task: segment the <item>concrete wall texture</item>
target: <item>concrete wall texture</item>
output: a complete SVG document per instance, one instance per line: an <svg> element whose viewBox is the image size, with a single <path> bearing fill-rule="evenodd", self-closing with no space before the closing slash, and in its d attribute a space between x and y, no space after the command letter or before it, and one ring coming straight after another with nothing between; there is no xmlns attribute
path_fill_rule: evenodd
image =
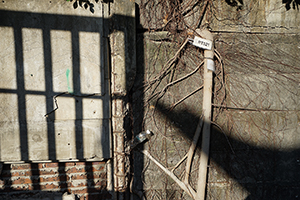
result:
<svg viewBox="0 0 300 200"><path fill-rule="evenodd" d="M202 68L194 72L195 68L203 59L202 51L188 44L181 52L177 61L166 74L162 74L168 60L173 57L186 37L193 34L186 32L187 27L207 26L214 34L217 70L214 77L213 118L206 199L297 199L300 195L299 118L299 71L299 3L295 1L262 1L258 0L242 1L193 1L137 1L139 16L136 42L133 2L117 1L115 7L105 3L94 3L94 14L88 9L73 9L73 2L59 0L43 1L10 1L0 2L0 45L2 50L0 62L0 114L0 158L2 162L28 162L20 164L4 163L0 184L0 199L74 199L75 195L82 199L114 199L106 190L112 190L108 172L111 168L102 159L112 157L110 129L112 128L115 159L115 189L124 192L129 182L128 175L130 169L134 175L131 186L132 197L137 200L144 195L150 199L191 199L178 185L138 151L133 151L133 162L129 168L124 142L129 133L138 134L141 130L151 129L155 134L151 140L137 149L146 149L161 163L181 178L185 170L184 163L177 166L188 150L202 111ZM190 184L196 189L200 145L198 145L192 165ZM110 116L110 92L112 95L112 124ZM168 84L184 77L182 81ZM177 10L184 13L176 15ZM126 198L120 194L119 199ZM112 22L112 27L107 25Z"/></svg>
<svg viewBox="0 0 300 200"><path fill-rule="evenodd" d="M108 72L108 32L109 4L95 3L87 9L81 8L78 2L78 9L73 9L73 3L62 0L40 1L16 1L12 0L0 2L0 32L2 36L0 40L0 46L3 51L0 57L0 105L0 160L4 164L1 176L0 199L112 199L112 195L107 192L108 183L107 178L107 162L102 160L111 158L110 97L110 82Z"/></svg>
<svg viewBox="0 0 300 200"><path fill-rule="evenodd" d="M299 150L300 145L299 128L299 74L300 70L299 23L298 1L236 1L209 1L205 17L202 24L206 23L214 35L215 48L221 57L222 64L215 58L217 69L215 77L210 157L208 172L206 199L296 199L300 197ZM150 30L150 32L140 33L137 38L138 64L136 84L133 90L134 121L136 133L140 129L148 129L154 132L153 138L141 148L147 149L157 160L169 169L176 167L175 174L180 178L184 177L185 160L182 165L176 166L188 151L201 113L202 91L192 93L203 84L201 70L184 80L165 88L168 83L179 79L192 72L203 59L202 51L189 44L183 49L173 71L170 70L169 75L154 83L156 77L160 77L169 59L173 57L187 36L184 28L196 26L199 14L203 9L204 2L188 1L178 4L173 4L169 1L141 1L140 6L140 31ZM137 200L139 191L143 191L147 197L155 199L191 199L178 186L178 185L145 156L136 151L135 158L135 177L134 181ZM198 145L191 171L190 183L196 189L199 153L200 145ZM195 11L182 16L174 12L177 8L183 13L188 12L189 4ZM176 105L182 98L187 98L181 103Z"/></svg>
<svg viewBox="0 0 300 200"><path fill-rule="evenodd" d="M7 50L1 57L1 101L7 102L1 106L2 113L1 122L1 152L0 157L1 161L9 161L74 160L78 159L97 160L111 157L110 134L110 101L108 71L107 44L106 40L108 28L104 29L108 13L104 11L109 5L99 3L94 5L95 15L88 10L82 9L75 10L71 2L59 1L49 1L45 2L35 1L4 1L0 3L1 15L1 32L5 37L1 37L1 48Z"/></svg>

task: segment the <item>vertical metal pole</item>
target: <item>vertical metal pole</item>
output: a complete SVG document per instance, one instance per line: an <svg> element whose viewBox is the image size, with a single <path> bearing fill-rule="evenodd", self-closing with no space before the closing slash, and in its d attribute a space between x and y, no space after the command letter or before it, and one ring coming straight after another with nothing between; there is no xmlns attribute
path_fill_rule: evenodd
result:
<svg viewBox="0 0 300 200"><path fill-rule="evenodd" d="M200 162L198 174L198 180L196 200L205 200L205 194L207 174L207 167L209 156L210 134L211 119L212 101L213 74L214 66L214 60L213 62L214 54L214 49L212 44L212 50L204 50L204 74L203 97L203 104L202 106L204 123L203 128L202 142L201 149L200 158ZM213 41L213 37L211 33L207 30L197 30L198 34L205 39Z"/></svg>

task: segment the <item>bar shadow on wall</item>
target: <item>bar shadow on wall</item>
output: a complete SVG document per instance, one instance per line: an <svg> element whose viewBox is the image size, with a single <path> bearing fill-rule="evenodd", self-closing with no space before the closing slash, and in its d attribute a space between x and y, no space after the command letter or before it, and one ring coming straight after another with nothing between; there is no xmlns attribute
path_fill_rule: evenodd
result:
<svg viewBox="0 0 300 200"><path fill-rule="evenodd" d="M31 162L39 162L39 160L32 160L29 150L30 146L29 137L30 131L28 125L31 121L27 119L28 115L27 106L27 98L28 95L41 97L45 99L45 113L38 113L42 115L48 114L48 117L37 119L46 125L47 138L43 138L47 147L47 155L41 160L49 160L53 162L58 162L61 160L57 156L58 149L56 144L58 136L63 133L56 131L57 121L55 117L57 109L52 97L59 96L72 99L75 103L75 117L72 123L75 130L75 157L70 157L63 160L78 161L88 161L95 158L97 162L97 155L91 158L87 158L84 153L83 116L84 111L83 100L102 100L102 110L108 110L108 113L103 113L104 119L102 125L98 125L101 131L98 137L101 137L102 144L100 146L102 154L102 159L109 159L111 156L110 130L109 123L110 119L109 112L110 104L109 97L105 96L110 90L110 84L106 82L109 77L109 57L102 56L110 54L104 51L109 50L108 43L108 29L111 19L93 17L73 16L10 11L0 10L1 21L0 22L0 27L13 28L13 33L16 65L11 69L16 71L16 79L17 83L15 89L0 88L0 94L17 96L17 108L15 108L18 116L17 126L19 126L20 158L15 159L9 161L32 163L31 168L36 170L37 164ZM53 68L53 57L52 53L53 44L51 44L50 33L51 30L58 31L68 31L71 35L72 74L73 78L73 90L71 94L66 87L66 93L54 91ZM45 90L29 90L25 88L24 53L22 28L42 30L42 50L43 58ZM99 50L100 66L99 71L100 83L102 81L100 94L87 94L81 91L82 86L80 74L82 69L90 66L80 66L80 43L79 32L92 33L98 33L100 43ZM60 162L59 166L60 176L60 192L68 191L68 187L63 173L66 171L66 166ZM34 185L34 190L41 190L39 179L39 174L35 172L31 178ZM111 16L113 17L123 18L127 21L131 21L135 19L125 16ZM12 186L9 180L1 193L6 191ZM94 186L94 176L87 184ZM87 172L91 166L90 162L85 169ZM37 130L41 129L38 122L35 127ZM64 145L71 145L71 141ZM39 137L39 131L35 132ZM101 20L103 24L99 24ZM8 130L7 134L11 133Z"/></svg>

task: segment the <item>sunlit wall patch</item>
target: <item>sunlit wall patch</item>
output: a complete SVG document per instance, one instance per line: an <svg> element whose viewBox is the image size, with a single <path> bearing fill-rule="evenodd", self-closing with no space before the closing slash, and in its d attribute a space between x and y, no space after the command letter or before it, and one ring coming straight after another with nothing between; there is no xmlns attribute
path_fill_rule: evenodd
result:
<svg viewBox="0 0 300 200"><path fill-rule="evenodd" d="M56 92L73 92L73 65L72 60L74 55L72 55L72 49L71 32L69 31L55 30L51 30L50 32L51 44L52 73L53 83L53 91Z"/></svg>
<svg viewBox="0 0 300 200"><path fill-rule="evenodd" d="M45 91L45 76L44 57L43 38L43 34L41 29L27 28L22 28L23 51L24 71L25 89L28 90L41 91Z"/></svg>
<svg viewBox="0 0 300 200"><path fill-rule="evenodd" d="M0 35L1 35L0 39L0 43L2 47L1 51L0 68L1 71L0 76L0 88L5 89L17 89L16 65L15 43L14 38L14 29L11 27L0 27Z"/></svg>
<svg viewBox="0 0 300 200"><path fill-rule="evenodd" d="M104 84L102 78L102 74L100 62L101 62L100 51L100 33L92 32L79 32L79 38L80 70L80 77L81 83L80 87L81 93L87 94L92 93L101 93L101 84Z"/></svg>

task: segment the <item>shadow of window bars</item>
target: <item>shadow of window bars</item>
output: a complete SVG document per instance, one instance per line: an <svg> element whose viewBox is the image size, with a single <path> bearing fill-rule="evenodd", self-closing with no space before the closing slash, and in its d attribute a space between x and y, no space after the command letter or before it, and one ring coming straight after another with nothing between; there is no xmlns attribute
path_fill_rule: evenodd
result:
<svg viewBox="0 0 300 200"><path fill-rule="evenodd" d="M76 159L78 160L87 159L83 148L83 120L85 120L84 111L84 105L83 101L87 99L92 100L102 100L102 111L107 113L102 113L104 126L108 126L109 99L106 94L109 85L104 81L104 59L101 55L104 55L103 26L105 19L88 17L47 14L20 12L0 10L1 20L0 27L13 27L16 70L16 79L17 85L16 89L0 88L0 93L5 94L17 94L17 107L18 117L20 152L20 158L13 158L13 160L4 160L2 155L1 161L16 161L18 160L27 161L31 160L29 153L29 132L32 131L32 124L29 130L28 123L35 123L28 119L29 114L28 107L28 96L43 96L45 100L45 113L39 113L43 115L50 112L55 109L53 97L62 93L54 89L56 81L53 80L53 61L53 49L57 49L51 42L51 31L67 31L71 33L71 52L72 72L73 81L69 84L73 85L73 95L63 95L63 98L69 98L75 100L75 114L74 118L75 138L75 158L66 154L65 160ZM40 29L42 32L42 49L44 72L44 79L45 91L26 89L24 54L24 35L21 30L25 29ZM98 72L93 71L87 72L92 74L99 73L101 85L100 90L92 93L86 93L82 92L82 88L87 88L82 86L81 74L83 70L90 71L89 66L81 66L80 49L80 45L87 41L80 41L79 32L94 33L98 33L100 44L99 48L100 55L95 55L99 60L100 68ZM46 120L47 134L47 148L48 155L39 160L56 160L62 158L57 158L57 150L56 121L55 112L44 119L36 119L40 121ZM101 132L101 136L107 141L102 141L102 150L104 158L110 157L109 137L105 136L110 132ZM99 128L103 131L107 131L109 128ZM72 141L65 144L72 145ZM63 112L71 112L69 109ZM89 52L92 54L98 53L96 52ZM32 72L31 76L34 76L34 72ZM97 110L92 112L102 112Z"/></svg>

